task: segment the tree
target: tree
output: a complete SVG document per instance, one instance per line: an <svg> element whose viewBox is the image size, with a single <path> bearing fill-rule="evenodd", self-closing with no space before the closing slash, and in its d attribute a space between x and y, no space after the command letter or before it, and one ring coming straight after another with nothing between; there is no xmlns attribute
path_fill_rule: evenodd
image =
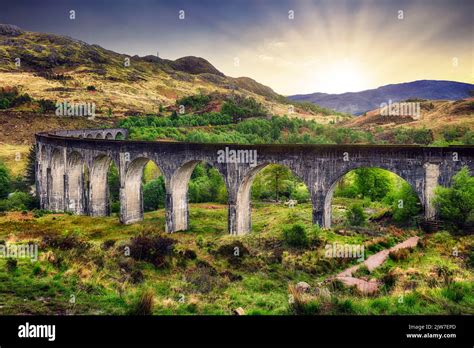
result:
<svg viewBox="0 0 474 348"><path fill-rule="evenodd" d="M144 210L147 211L151 211L159 209L160 207L164 207L166 193L164 177L160 176L156 179L152 180L144 185L143 188Z"/></svg>
<svg viewBox="0 0 474 348"><path fill-rule="evenodd" d="M368 197L373 201L379 201L383 199L390 191L392 186L392 181L389 172L382 169L376 168L361 168L356 170L355 171L355 184L359 193L364 197Z"/></svg>
<svg viewBox="0 0 474 348"><path fill-rule="evenodd" d="M279 165L271 165L265 169L265 175L269 183L271 188L274 193L275 200L279 202L280 194L284 191L288 190L291 183L292 175L291 171L286 167Z"/></svg>
<svg viewBox="0 0 474 348"><path fill-rule="evenodd" d="M452 228L456 230L461 230L470 222L474 222L474 177L470 175L469 171L467 167L463 167L453 178L452 186L448 188L439 186L435 191L435 199L434 201L439 214L439 217L449 223Z"/></svg>
<svg viewBox="0 0 474 348"><path fill-rule="evenodd" d="M361 205L357 204L353 204L348 210L346 213L346 217L347 221L350 226L360 226L365 225L367 218L366 214L365 214Z"/></svg>
<svg viewBox="0 0 474 348"><path fill-rule="evenodd" d="M393 197L392 210L393 208L393 219L398 222L408 222L420 212L420 207L418 198L416 194L412 188L407 182L403 182L400 190L395 193Z"/></svg>
<svg viewBox="0 0 474 348"><path fill-rule="evenodd" d="M35 178L36 158L36 146L32 145L29 150L27 157L27 162L26 169L24 177L24 181L29 185L34 185L35 183Z"/></svg>
<svg viewBox="0 0 474 348"><path fill-rule="evenodd" d="M0 199L6 198L7 197L11 190L11 182L10 173L8 169L4 164L3 162L0 162Z"/></svg>

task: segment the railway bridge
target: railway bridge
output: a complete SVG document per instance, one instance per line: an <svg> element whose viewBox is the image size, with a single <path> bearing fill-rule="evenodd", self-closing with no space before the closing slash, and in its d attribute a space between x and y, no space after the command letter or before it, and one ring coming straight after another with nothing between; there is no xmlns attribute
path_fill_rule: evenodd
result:
<svg viewBox="0 0 474 348"><path fill-rule="evenodd" d="M134 141L127 140L128 130L120 128L110 129L92 129L44 132L36 134L36 186L42 209L94 216L107 216L110 212L107 175L110 164L114 162L119 171L120 183L120 221L126 225L143 219L143 206L142 179L144 166L151 160L155 163L165 178L166 198L166 232L172 232L189 229L188 185L192 172L198 163L205 162L216 168L224 178L228 194L228 228L230 234L241 235L251 231L251 185L256 174L269 164L278 164L286 166L306 184L311 196L313 222L325 227L331 227L331 200L338 181L351 170L366 167L382 168L397 174L411 185L418 196L426 219L433 219L436 214L433 203L434 188L438 185L449 186L454 174L464 166L474 173L474 146L443 147L406 146L394 145L301 145L293 144L251 145Z"/></svg>

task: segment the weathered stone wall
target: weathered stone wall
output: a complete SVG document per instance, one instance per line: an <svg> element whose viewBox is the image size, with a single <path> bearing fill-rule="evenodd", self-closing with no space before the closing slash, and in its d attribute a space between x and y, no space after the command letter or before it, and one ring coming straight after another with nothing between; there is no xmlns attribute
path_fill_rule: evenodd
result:
<svg viewBox="0 0 474 348"><path fill-rule="evenodd" d="M374 167L386 169L402 177L414 188L425 210L425 217L430 219L436 216L432 201L434 188L438 185L448 186L453 175L465 164L474 173L474 152L471 146L442 148L413 146L337 145L259 145L201 144L115 140L120 135L128 137L127 129L98 129L92 130L63 131L37 134L37 188L42 209L65 211L94 216L104 216L110 213L107 177L109 166L113 160L119 171L120 179L121 222L125 224L143 220L143 201L141 183L144 167L149 160L153 161L165 177L166 197L166 231L171 232L188 229L189 224L188 185L191 174L197 164L203 160L219 170L224 179L228 193L228 217L229 233L236 235L248 233L251 229L250 188L255 175L267 165L274 163L286 166L302 179L310 191L313 208L313 222L329 228L331 221L331 199L337 183L345 174L354 169L364 167ZM237 163L230 158L223 161L219 155L226 148L230 150L256 151L256 161L249 163Z"/></svg>

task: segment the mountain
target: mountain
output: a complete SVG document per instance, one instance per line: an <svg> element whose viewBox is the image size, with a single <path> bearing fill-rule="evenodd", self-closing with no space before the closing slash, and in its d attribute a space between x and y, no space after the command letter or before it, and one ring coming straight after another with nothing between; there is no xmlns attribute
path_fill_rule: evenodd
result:
<svg viewBox="0 0 474 348"><path fill-rule="evenodd" d="M356 115L360 115L370 110L377 109L382 103L397 102L409 99L450 100L457 100L469 97L469 91L474 89L474 85L472 84L450 81L426 80L421 80L412 82L386 85L376 89L372 89L359 92L351 92L339 94L314 93L310 94L288 96L289 100L298 101L309 102L341 112L350 113Z"/></svg>
<svg viewBox="0 0 474 348"><path fill-rule="evenodd" d="M0 24L0 87L15 87L34 98L55 101L94 102L98 114L107 114L122 115L156 113L160 109L174 106L177 100L187 96L199 94L212 94L222 99L216 101L213 110L217 112L227 96L235 94L256 99L275 114L288 114L290 101L266 86L248 77L230 77L221 72L204 58L191 56L170 60L150 55L142 57L122 54L66 36L26 31L14 25ZM322 123L328 123L342 117L335 112L313 107L295 105L291 116L313 119Z"/></svg>

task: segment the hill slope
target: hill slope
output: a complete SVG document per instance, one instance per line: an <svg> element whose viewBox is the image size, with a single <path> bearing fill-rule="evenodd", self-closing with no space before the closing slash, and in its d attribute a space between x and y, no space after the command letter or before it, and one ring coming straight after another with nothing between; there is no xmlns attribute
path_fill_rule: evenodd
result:
<svg viewBox="0 0 474 348"><path fill-rule="evenodd" d="M436 100L455 100L467 98L470 90L474 90L474 84L449 81L425 80L421 80L412 82L386 85L378 88L359 92L352 92L340 94L335 94L317 93L301 95L296 95L288 97L290 100L311 102L337 111L350 113L356 115L360 115L367 111L380 107L381 103L395 102L413 98Z"/></svg>
<svg viewBox="0 0 474 348"><path fill-rule="evenodd" d="M189 95L215 93L224 95L237 94L254 98L276 114L288 114L288 100L271 89L247 77L234 78L226 76L205 59L191 56L179 58L173 61L155 56L138 57L121 54L65 36L25 31L15 26L0 24L0 87L9 86L19 87L23 93L27 93L36 99L42 98L56 101L95 102L99 114L113 113L117 115L147 113L156 113L161 105L166 106L174 104L176 100ZM295 107L293 116L299 117L312 118L324 123L330 122L333 118L326 111L325 115L312 109Z"/></svg>

